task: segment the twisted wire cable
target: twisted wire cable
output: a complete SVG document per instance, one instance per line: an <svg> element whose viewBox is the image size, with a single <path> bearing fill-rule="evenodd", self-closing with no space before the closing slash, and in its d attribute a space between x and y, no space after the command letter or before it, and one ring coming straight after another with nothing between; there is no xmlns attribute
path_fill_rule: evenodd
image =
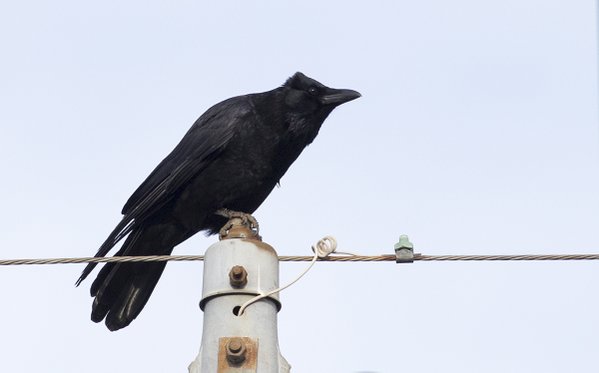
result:
<svg viewBox="0 0 599 373"><path fill-rule="evenodd" d="M0 266L21 265L77 264L88 263L131 262L151 262L174 261L203 261L204 255L154 255L152 256L124 256L102 257L56 258L8 259L0 259ZM414 254L414 261L569 261L592 260L599 260L599 254L541 254L497 255L434 255ZM396 262L396 256L392 254L384 255L330 255L326 257L316 259L320 262ZM280 262L309 262L313 260L314 256L279 256Z"/></svg>

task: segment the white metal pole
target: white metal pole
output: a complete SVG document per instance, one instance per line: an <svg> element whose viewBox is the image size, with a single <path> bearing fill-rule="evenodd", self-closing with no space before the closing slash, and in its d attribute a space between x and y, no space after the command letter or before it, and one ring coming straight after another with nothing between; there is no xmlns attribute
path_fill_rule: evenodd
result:
<svg viewBox="0 0 599 373"><path fill-rule="evenodd" d="M200 307L204 312L202 341L199 354L189 367L189 373L289 373L290 366L281 354L278 345L277 314L281 307L278 293L260 300L246 308L242 315L237 315L240 306L251 298L279 287L279 269L278 255L272 247L265 243L245 226L235 224L221 241L210 246L204 256L203 294Z"/></svg>

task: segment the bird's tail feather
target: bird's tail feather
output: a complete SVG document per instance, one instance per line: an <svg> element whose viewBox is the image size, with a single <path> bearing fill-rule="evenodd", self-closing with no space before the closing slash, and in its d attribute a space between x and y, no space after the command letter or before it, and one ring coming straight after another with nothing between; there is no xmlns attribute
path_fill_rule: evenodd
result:
<svg viewBox="0 0 599 373"><path fill-rule="evenodd" d="M155 287L165 268L166 262L154 262L152 263L119 263L112 269L111 273L106 282L103 283L95 297L92 308L91 320L95 322L101 322L105 317L105 323L109 330L114 331L126 327L137 317L148 301Z"/></svg>
<svg viewBox="0 0 599 373"><path fill-rule="evenodd" d="M125 215L109 236L101 246L95 255L95 257L102 257L106 255L115 245L135 228L135 223L133 219ZM84 279L90 274L97 264L98 263L90 263L83 269L82 273L76 282L76 286L79 286Z"/></svg>
<svg viewBox="0 0 599 373"><path fill-rule="evenodd" d="M95 322L99 322L105 319L106 326L112 331L126 327L137 317L147 302L164 270L166 262L146 262L124 263L108 263L101 269L90 290L91 296L95 297L92 307L91 319ZM158 226L139 228L135 229L127 238L115 256L132 255L170 255L175 245L184 240L187 236L182 229L171 225L168 230Z"/></svg>

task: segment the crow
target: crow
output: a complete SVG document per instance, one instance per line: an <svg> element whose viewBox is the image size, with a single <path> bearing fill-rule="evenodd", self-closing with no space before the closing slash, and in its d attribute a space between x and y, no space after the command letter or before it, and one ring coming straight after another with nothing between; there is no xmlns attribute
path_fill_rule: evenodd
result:
<svg viewBox="0 0 599 373"><path fill-rule="evenodd" d="M122 210L123 217L96 253L96 257L105 256L120 240L125 239L116 256L170 255L174 247L200 231L213 235L227 222L226 213L237 212L251 214L260 206L304 148L315 139L323 122L335 107L362 96L357 92L347 89L332 89L298 72L275 90L230 98L211 107L197 120L174 149L151 173L126 202ZM106 263L89 289L93 300L91 318L95 323L104 320L107 327L111 332L126 327L137 317L147 302L165 268L166 262ZM76 282L77 287L94 269L95 264L90 262Z"/></svg>

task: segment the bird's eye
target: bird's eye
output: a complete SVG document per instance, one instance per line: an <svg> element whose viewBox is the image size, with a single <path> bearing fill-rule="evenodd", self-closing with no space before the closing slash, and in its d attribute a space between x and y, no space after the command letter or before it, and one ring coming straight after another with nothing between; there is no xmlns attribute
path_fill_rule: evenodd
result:
<svg viewBox="0 0 599 373"><path fill-rule="evenodd" d="M317 88L313 87L311 87L308 89L308 93L313 96L315 96L319 93L318 92Z"/></svg>

